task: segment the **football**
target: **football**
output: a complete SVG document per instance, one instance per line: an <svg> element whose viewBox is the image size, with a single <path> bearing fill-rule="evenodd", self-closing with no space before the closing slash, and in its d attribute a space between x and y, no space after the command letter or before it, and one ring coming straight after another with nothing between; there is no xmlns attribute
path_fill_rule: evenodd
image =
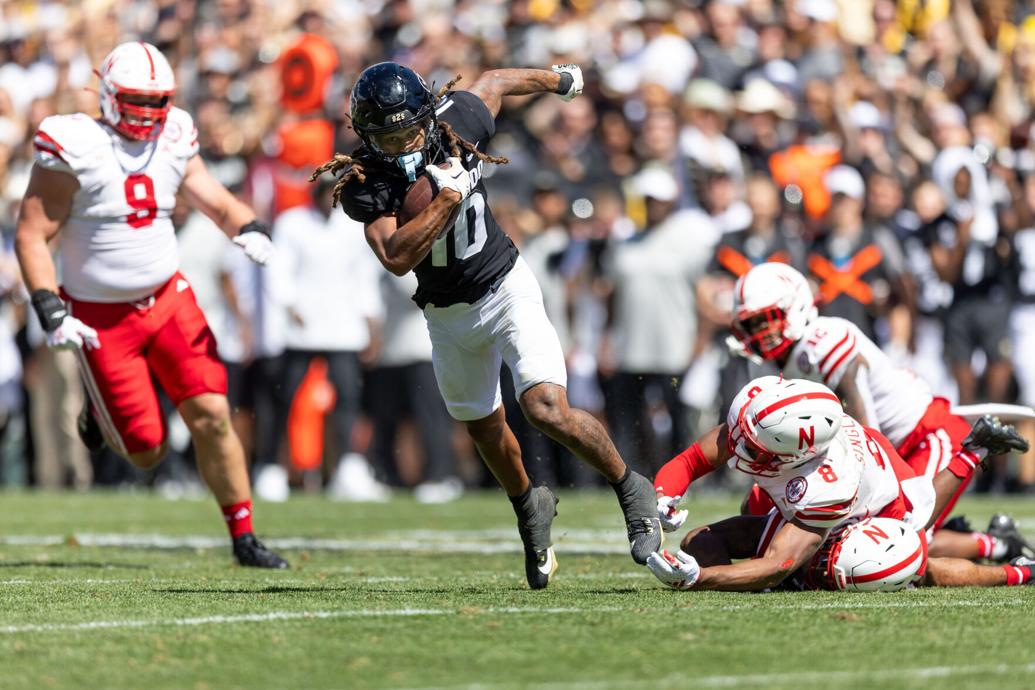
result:
<svg viewBox="0 0 1035 690"><path fill-rule="evenodd" d="M414 218L430 204L434 197L431 181L426 174L422 174L410 187L407 191L397 215L397 226L404 225ZM447 168L449 164L439 164L439 168Z"/></svg>

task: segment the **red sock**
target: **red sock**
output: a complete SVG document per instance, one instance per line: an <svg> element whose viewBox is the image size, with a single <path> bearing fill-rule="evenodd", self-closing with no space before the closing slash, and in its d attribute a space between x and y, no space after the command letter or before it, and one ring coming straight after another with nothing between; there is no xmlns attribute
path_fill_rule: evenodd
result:
<svg viewBox="0 0 1035 690"><path fill-rule="evenodd" d="M1006 586L1012 586L1024 584L1031 579L1031 568L1027 566L1020 566L1004 565L1003 568L1007 576Z"/></svg>
<svg viewBox="0 0 1035 690"><path fill-rule="evenodd" d="M978 557L981 558L986 559L991 557L993 550L993 540L989 535L973 531L972 536L976 540L978 551Z"/></svg>
<svg viewBox="0 0 1035 690"><path fill-rule="evenodd" d="M226 506L220 506L232 538L236 538L241 535L252 531L252 505L251 500L248 500Z"/></svg>

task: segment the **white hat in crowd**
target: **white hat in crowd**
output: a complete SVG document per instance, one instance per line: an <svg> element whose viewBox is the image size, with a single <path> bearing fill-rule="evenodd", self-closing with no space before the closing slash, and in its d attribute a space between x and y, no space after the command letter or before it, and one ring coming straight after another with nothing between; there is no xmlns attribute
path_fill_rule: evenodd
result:
<svg viewBox="0 0 1035 690"><path fill-rule="evenodd" d="M692 107L714 111L719 113L726 114L730 111L732 104L732 98L730 92L718 83L709 79L694 79L688 85L685 94L685 102Z"/></svg>
<svg viewBox="0 0 1035 690"><path fill-rule="evenodd" d="M632 181L634 191L641 197L667 202L676 200L679 193L678 183L672 173L660 166L651 166L644 169L635 175Z"/></svg>
<svg viewBox="0 0 1035 690"><path fill-rule="evenodd" d="M832 22L836 20L838 16L838 9L834 0L798 0L795 4L795 9L799 14L812 19L818 22Z"/></svg>
<svg viewBox="0 0 1035 690"><path fill-rule="evenodd" d="M884 123L883 118L879 110L874 104L864 101L858 101L849 109L849 120L855 129L884 129Z"/></svg>
<svg viewBox="0 0 1035 690"><path fill-rule="evenodd" d="M772 112L783 118L793 117L794 110L793 106L780 90L766 79L758 77L749 80L744 90L738 93L737 100L737 108L746 113L752 114Z"/></svg>
<svg viewBox="0 0 1035 690"><path fill-rule="evenodd" d="M843 194L854 199L861 200L865 193L865 183L860 173L855 169L846 165L839 165L830 169L824 176L824 183L830 195Z"/></svg>

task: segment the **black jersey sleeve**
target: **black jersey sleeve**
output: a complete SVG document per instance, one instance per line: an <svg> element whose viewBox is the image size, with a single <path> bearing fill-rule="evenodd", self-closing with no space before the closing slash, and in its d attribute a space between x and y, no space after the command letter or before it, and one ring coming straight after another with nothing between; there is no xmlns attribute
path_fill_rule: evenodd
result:
<svg viewBox="0 0 1035 690"><path fill-rule="evenodd" d="M475 94L465 91L454 91L447 95L446 103L439 107L439 117L453 126L459 135L473 143L483 141L492 137L496 132L495 120L485 103Z"/></svg>
<svg viewBox="0 0 1035 690"><path fill-rule="evenodd" d="M399 202L398 195L391 184L379 179L382 175L368 174L365 181L361 182L355 178L350 179L342 191L340 199L343 210L353 220L367 224L386 214L396 213Z"/></svg>

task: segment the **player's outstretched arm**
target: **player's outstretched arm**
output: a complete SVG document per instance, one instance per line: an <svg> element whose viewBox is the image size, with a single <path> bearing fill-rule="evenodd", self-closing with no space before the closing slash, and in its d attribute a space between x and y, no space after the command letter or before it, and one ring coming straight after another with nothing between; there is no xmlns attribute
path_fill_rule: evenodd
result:
<svg viewBox="0 0 1035 690"><path fill-rule="evenodd" d="M509 68L488 71L482 74L469 90L483 101L494 117L499 114L503 96L555 93L569 101L582 92L583 80L581 69L576 65L555 65L551 70L524 68Z"/></svg>
<svg viewBox="0 0 1035 690"><path fill-rule="evenodd" d="M79 186L78 180L71 174L34 165L31 172L29 183L20 208L15 239L15 249L25 284L30 293L42 289L57 293L56 271L48 243L58 232L70 213L75 193Z"/></svg>
<svg viewBox="0 0 1035 690"><path fill-rule="evenodd" d="M733 591L761 591L778 585L809 561L825 540L829 530L810 527L793 520L781 528L763 557L726 565L700 567L694 557L681 551L674 555L666 552L651 554L647 564L652 573L660 580L671 587L678 589Z"/></svg>
<svg viewBox="0 0 1035 690"><path fill-rule="evenodd" d="M267 264L274 253L269 228L257 219L252 209L238 199L210 174L200 156L194 155L187 162L181 188L189 205L205 214L245 251L249 258L261 265Z"/></svg>
<svg viewBox="0 0 1035 690"><path fill-rule="evenodd" d="M728 431L725 422L705 433L699 440L667 462L658 472L653 481L658 498L658 510L663 528L667 531L673 531L681 527L688 515L688 511L678 509L678 505L691 483L728 462L729 454L727 439Z"/></svg>

